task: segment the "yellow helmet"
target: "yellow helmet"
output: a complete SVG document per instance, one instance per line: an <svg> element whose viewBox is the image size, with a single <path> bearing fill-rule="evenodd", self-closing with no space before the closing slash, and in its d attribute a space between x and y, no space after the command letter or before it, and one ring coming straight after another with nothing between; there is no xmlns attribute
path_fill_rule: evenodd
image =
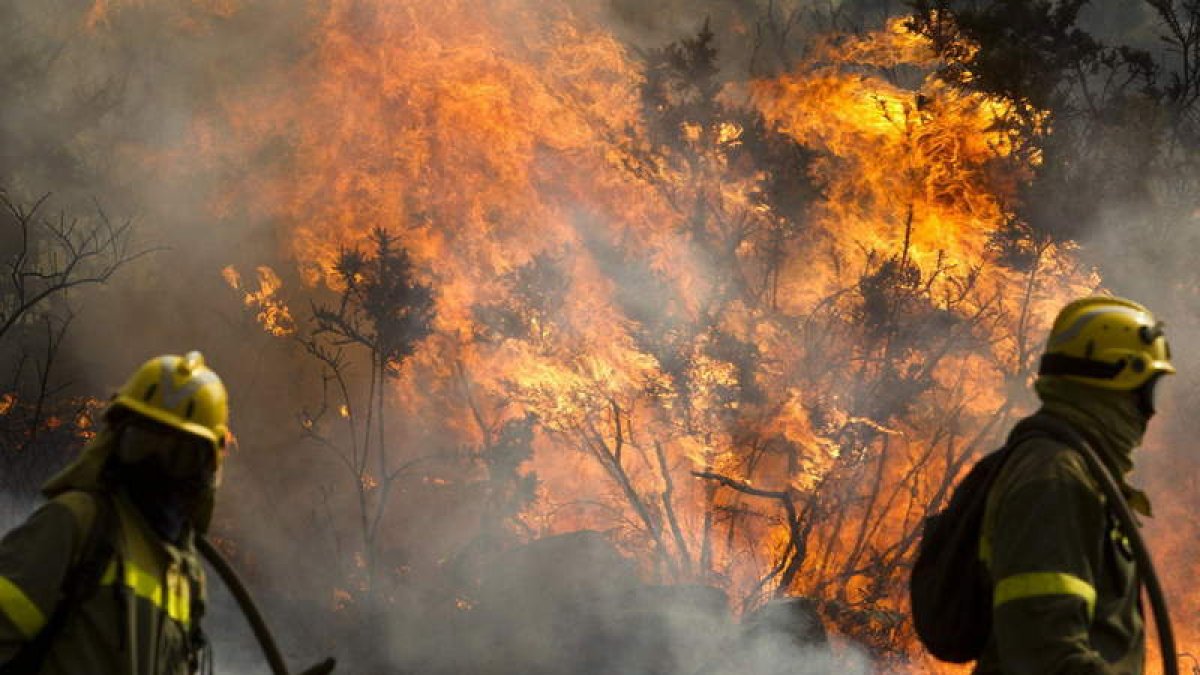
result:
<svg viewBox="0 0 1200 675"><path fill-rule="evenodd" d="M193 350L184 356L164 355L145 362L120 389L109 410L126 409L175 429L204 438L211 443L219 459L219 450L225 446L227 434L228 402L226 389L217 374L206 366L202 354Z"/></svg>
<svg viewBox="0 0 1200 675"><path fill-rule="evenodd" d="M1110 390L1136 390L1157 375L1175 372L1162 324L1143 306L1127 299L1097 296L1073 301L1064 307L1055 319L1039 369L1039 375L1052 375Z"/></svg>

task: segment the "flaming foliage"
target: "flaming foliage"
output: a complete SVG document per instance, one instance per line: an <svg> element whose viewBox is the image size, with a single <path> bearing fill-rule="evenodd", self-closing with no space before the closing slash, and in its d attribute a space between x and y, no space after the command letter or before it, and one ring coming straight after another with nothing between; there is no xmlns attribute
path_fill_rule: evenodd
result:
<svg viewBox="0 0 1200 675"><path fill-rule="evenodd" d="M361 0L321 3L309 53L282 79L305 86L232 95L219 113L196 121L195 149L214 162L245 155L274 158L223 189L220 206L244 202L278 223L306 283L345 291L344 252L386 228L436 299L432 330L389 384L389 402L433 436L473 448L504 485L491 491L514 537L590 528L607 530L659 579L721 584L748 607L777 592L810 594L844 631L884 650L911 643L902 618L902 579L921 518L938 506L972 452L987 448L1020 405L1012 396L1028 382L1033 340L1062 300L1096 286L1095 277L1076 268L1068 248L1036 235L1013 215L1017 190L1040 160L1041 115L1023 103L949 87L932 74L940 64L926 40L895 21L879 32L823 40L792 72L767 81L723 81L710 30L636 60L584 14L560 3ZM260 271L260 289L244 296L271 332L288 332L292 323L274 276ZM1034 125L1003 124L1015 112Z"/></svg>

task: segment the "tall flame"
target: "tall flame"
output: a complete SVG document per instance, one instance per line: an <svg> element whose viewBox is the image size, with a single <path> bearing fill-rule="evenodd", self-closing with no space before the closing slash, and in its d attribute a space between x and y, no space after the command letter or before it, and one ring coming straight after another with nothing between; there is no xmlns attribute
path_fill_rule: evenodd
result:
<svg viewBox="0 0 1200 675"><path fill-rule="evenodd" d="M396 403L446 436L479 445L494 424L531 416L537 421L532 463L543 482L539 501L521 517L536 532L615 528L620 543L663 579L718 582L751 605L775 588L817 597L843 630L879 644L904 638L900 576L920 517L943 496L966 451L984 449L1016 409L1010 393L1024 386L1032 341L1063 301L1098 285L1062 246L1027 235L1013 213L1018 186L1031 178L1043 116L1008 101L949 88L933 74L939 64L928 44L898 21L859 37L826 40L788 75L724 88L709 112L656 133L640 93L651 75L608 33L562 3L379 0L322 2L311 52L283 80L305 86L229 94L220 116L196 120L193 149L213 163L244 156L271 157L272 164L225 186L218 209L244 202L283 225L290 253L310 284L329 283L339 251L359 244L379 225L398 237L438 295L436 329L399 380ZM813 158L792 189L816 188L804 207L789 213L764 195L773 176L744 148L753 135ZM275 332L286 313L275 274L259 271L260 289L243 297ZM1016 112L1036 122L1020 131L997 122ZM1009 265L1014 249L1028 258L1023 266ZM908 85L885 78L883 71L903 73ZM899 315L921 319L900 329Z"/></svg>

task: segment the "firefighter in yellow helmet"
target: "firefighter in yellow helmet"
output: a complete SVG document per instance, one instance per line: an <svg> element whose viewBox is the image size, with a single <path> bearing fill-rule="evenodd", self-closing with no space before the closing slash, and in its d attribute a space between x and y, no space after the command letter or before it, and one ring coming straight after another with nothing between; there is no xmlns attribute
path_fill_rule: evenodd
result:
<svg viewBox="0 0 1200 675"><path fill-rule="evenodd" d="M42 487L48 501L0 542L0 673L174 675L197 673L208 658L200 625L205 599L204 577L193 542L208 527L227 433L228 408L225 387L197 351L183 356L166 355L145 362L120 390L104 413L104 425L75 461Z"/></svg>
<svg viewBox="0 0 1200 675"><path fill-rule="evenodd" d="M994 587L992 633L975 673L1052 673L1141 674L1144 666L1144 631L1133 552L1080 453L1044 434L1020 443L993 483L984 517L980 550ZM1155 388L1163 376L1175 372L1161 323L1142 305L1116 297L1092 297L1070 303L1061 310L1052 327L1035 387L1043 406L1039 412L1071 425L1091 443L1137 513L1151 515L1147 496L1124 483L1133 466L1133 449L1139 445L1155 409ZM1016 425L1036 425L1036 415Z"/></svg>

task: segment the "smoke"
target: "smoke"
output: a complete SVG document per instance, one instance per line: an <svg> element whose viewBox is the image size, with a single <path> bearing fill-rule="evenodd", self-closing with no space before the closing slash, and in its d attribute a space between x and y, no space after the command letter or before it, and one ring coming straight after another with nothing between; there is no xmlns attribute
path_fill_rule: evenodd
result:
<svg viewBox="0 0 1200 675"><path fill-rule="evenodd" d="M603 20L620 38L642 49L654 48L697 32L702 22L707 20L711 25L722 27L722 48L735 62L740 58L736 51L748 45L755 22L763 16L768 4L757 0L704 0L700 2L690 2L686 0L660 0L648 3L631 0L612 0L601 5ZM578 3L582 7L589 3Z"/></svg>

